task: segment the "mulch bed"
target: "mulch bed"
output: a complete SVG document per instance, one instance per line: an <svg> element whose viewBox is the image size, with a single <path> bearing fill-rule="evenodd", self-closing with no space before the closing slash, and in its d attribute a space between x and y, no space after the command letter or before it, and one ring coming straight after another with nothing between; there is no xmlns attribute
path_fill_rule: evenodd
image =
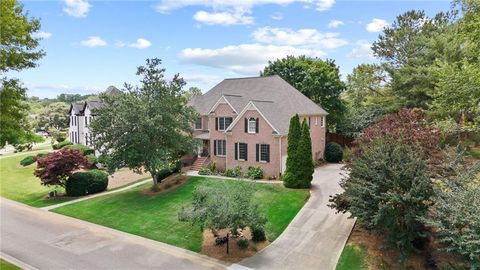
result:
<svg viewBox="0 0 480 270"><path fill-rule="evenodd" d="M145 188L147 189L142 190L143 195L154 196L164 193L169 192L181 186L187 182L189 178L188 176L181 174L173 174L162 180L160 184L158 184L158 189L157 191L153 191L151 187Z"/></svg>
<svg viewBox="0 0 480 270"><path fill-rule="evenodd" d="M256 243L251 240L251 236L250 229L246 228L242 233L244 238L249 240L249 246L245 251L239 248L236 242L238 238L230 237L229 240L229 254L226 253L226 244L219 245L215 245L215 240L216 238L210 230L205 230L203 233L203 241L201 253L213 258L232 263L238 262L245 258L250 257L270 244L270 242L266 241ZM218 234L221 236L226 236L228 230L224 229L219 231Z"/></svg>

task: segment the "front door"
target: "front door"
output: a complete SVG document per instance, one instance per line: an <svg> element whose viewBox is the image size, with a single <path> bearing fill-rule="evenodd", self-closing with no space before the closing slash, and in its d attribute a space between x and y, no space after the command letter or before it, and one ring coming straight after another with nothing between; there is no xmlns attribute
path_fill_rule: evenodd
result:
<svg viewBox="0 0 480 270"><path fill-rule="evenodd" d="M203 141L202 146L201 156L204 157L208 157L209 155L209 140L201 140Z"/></svg>

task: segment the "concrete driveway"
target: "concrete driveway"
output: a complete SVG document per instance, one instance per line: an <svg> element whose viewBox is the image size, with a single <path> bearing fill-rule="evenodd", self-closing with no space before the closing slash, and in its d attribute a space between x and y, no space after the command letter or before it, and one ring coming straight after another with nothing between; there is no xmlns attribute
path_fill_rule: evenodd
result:
<svg viewBox="0 0 480 270"><path fill-rule="evenodd" d="M1 218L0 223L0 247L1 255L26 269L180 269L191 269L195 270L206 269L225 269L226 265L208 257L176 247L90 223L34 208L1 198L0 203Z"/></svg>
<svg viewBox="0 0 480 270"><path fill-rule="evenodd" d="M282 269L300 269L304 270L315 269L327 270L335 269L338 260L355 222L354 219L347 219L348 215L339 214L335 214L335 210L327 207L329 196L340 192L341 188L338 184L341 178L341 169L342 165L336 164L329 164L316 169L312 183L311 197L284 232L269 246L255 255L240 262L240 265L254 269L273 269L277 270Z"/></svg>

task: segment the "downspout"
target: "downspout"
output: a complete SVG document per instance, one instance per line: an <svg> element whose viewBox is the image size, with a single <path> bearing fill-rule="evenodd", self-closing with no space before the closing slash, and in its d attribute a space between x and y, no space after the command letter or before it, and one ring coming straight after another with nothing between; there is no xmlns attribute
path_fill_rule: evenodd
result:
<svg viewBox="0 0 480 270"><path fill-rule="evenodd" d="M282 155L282 138L280 135L279 140L279 160L280 166L279 177L282 173L283 162Z"/></svg>

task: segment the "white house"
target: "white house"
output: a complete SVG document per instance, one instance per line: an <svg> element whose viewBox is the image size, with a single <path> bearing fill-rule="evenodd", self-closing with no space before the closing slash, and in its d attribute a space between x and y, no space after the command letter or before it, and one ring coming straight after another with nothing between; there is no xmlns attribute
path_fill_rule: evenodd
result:
<svg viewBox="0 0 480 270"><path fill-rule="evenodd" d="M72 103L70 107L69 114L70 115L69 122L69 139L72 143L77 144L81 144L89 146L92 146L92 136L89 127L90 124L94 118L94 109L102 106L102 102L99 98L87 101L80 103ZM103 94L110 95L114 95L122 92L113 86L109 86Z"/></svg>

